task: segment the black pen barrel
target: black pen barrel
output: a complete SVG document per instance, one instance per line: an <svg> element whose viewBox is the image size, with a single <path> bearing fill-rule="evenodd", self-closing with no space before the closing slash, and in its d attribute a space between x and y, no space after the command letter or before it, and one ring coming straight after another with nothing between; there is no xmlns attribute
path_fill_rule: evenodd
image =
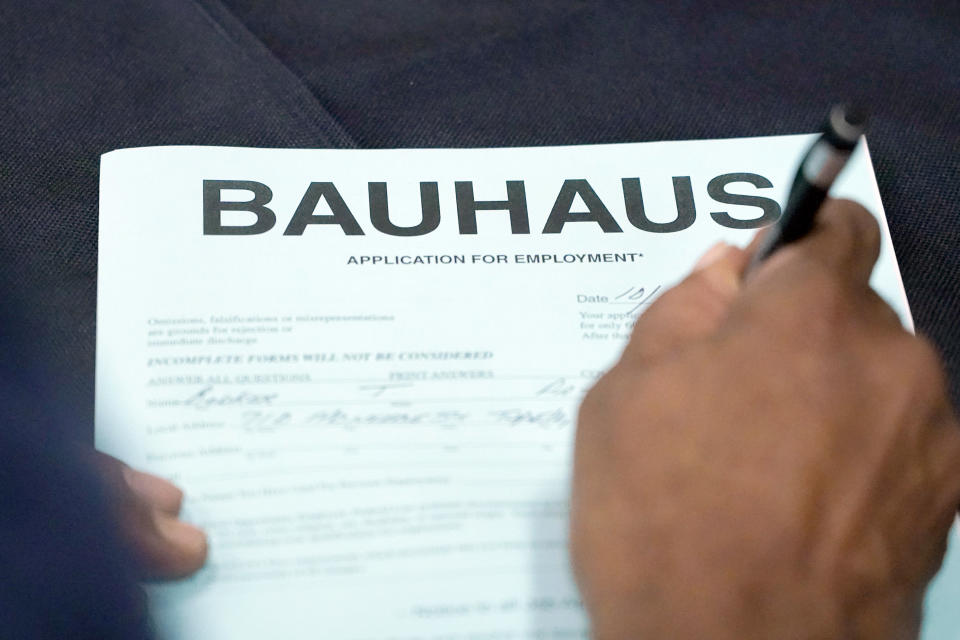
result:
<svg viewBox="0 0 960 640"><path fill-rule="evenodd" d="M822 205L827 196L827 191L823 190L807 183L803 189L791 191L789 202L785 210L785 215L777 229L776 238L762 250L763 255L757 256L762 260L784 245L797 241L809 233L814 224L817 212Z"/></svg>
<svg viewBox="0 0 960 640"><path fill-rule="evenodd" d="M750 269L754 267L779 248L802 238L810 232L814 224L816 214L822 205L835 179L842 170L863 133L865 125L865 116L862 111L838 105L832 110L823 134L813 144L804 156L790 190L787 202L780 218L754 256Z"/></svg>

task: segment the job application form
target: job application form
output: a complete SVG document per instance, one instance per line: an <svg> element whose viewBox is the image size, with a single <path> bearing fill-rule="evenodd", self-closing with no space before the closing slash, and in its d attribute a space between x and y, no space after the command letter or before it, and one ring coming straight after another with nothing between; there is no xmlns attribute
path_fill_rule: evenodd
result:
<svg viewBox="0 0 960 640"><path fill-rule="evenodd" d="M582 638L588 627L568 567L566 529L572 439L578 402L591 383L616 360L636 317L718 240L745 245L758 228L776 219L798 160L812 136L521 149L339 151L161 146L114 151L102 157L96 415L96 446L131 465L175 480L187 493L184 517L208 531L211 552L206 567L191 579L150 588L158 629L170 639L335 638L365 640ZM884 243L872 283L910 327L910 318L868 153L862 144L832 193L860 201L880 220Z"/></svg>

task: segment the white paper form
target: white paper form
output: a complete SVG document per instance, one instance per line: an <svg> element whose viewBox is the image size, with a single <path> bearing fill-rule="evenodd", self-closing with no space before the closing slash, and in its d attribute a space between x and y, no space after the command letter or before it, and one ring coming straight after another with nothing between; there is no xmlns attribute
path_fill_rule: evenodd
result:
<svg viewBox="0 0 960 640"><path fill-rule="evenodd" d="M168 147L117 150L102 157L96 412L96 446L132 465L176 480L186 491L186 517L208 530L211 544L208 566L192 579L150 589L160 630L171 638L342 638L351 640L586 637L587 625L567 566L566 525L572 437L578 400L594 379L614 362L638 313L686 273L697 257L718 239L744 245L759 222L775 214L810 135L747 139L519 149L343 151ZM910 319L869 157L861 145L832 193L858 200L881 220L883 246L872 284L910 326Z"/></svg>

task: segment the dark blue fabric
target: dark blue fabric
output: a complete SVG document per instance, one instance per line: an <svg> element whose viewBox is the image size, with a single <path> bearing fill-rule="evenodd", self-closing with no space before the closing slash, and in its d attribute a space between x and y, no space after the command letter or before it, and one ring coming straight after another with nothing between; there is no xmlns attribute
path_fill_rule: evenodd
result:
<svg viewBox="0 0 960 640"><path fill-rule="evenodd" d="M114 538L98 491L67 442L92 440L99 155L114 148L164 144L244 145L282 147L395 147L565 144L805 133L818 127L829 103L853 96L874 111L869 139L902 273L918 327L941 347L952 375L952 397L960 401L960 143L960 5L953 1L755 3L751 2L469 1L285 0L99 0L95 2L0 0L0 292L5 291L0 320L0 473L0 636L8 619L51 621L46 637L137 637L144 621L122 557L111 553ZM57 633L70 618L83 622L76 633Z"/></svg>

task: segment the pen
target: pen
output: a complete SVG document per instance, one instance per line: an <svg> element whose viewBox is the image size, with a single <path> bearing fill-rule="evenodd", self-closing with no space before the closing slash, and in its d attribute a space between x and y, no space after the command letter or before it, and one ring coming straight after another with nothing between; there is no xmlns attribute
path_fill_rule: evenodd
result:
<svg viewBox="0 0 960 640"><path fill-rule="evenodd" d="M779 248L803 237L811 230L815 217L834 181L845 165L865 129L865 115L862 111L842 105L837 105L832 108L823 133L811 146L801 161L782 214L772 230L768 234L756 252L751 264L751 269L768 257Z"/></svg>

